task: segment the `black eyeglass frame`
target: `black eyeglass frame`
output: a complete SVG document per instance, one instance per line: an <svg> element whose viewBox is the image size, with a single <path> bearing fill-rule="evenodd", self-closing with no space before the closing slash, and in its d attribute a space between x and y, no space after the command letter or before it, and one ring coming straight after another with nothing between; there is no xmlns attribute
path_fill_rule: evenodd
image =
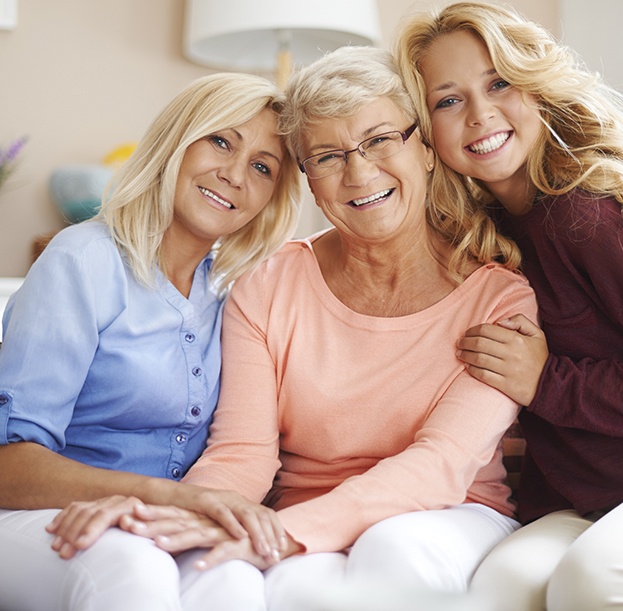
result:
<svg viewBox="0 0 623 611"><path fill-rule="evenodd" d="M377 134L365 139L354 148L349 150L337 149L325 151L309 156L298 163L300 171L308 176L312 180L323 177L311 177L306 171L304 165L308 160L316 157L333 153L343 153L345 165L347 163L349 155L357 150L363 158L367 158L365 153L361 148L362 145L370 140L391 134L398 133L401 137L404 145L408 139L415 131L419 125L417 121L404 131L394 130ZM333 174L329 174L328 173L325 177ZM377 159L382 159L385 157L381 157Z"/></svg>

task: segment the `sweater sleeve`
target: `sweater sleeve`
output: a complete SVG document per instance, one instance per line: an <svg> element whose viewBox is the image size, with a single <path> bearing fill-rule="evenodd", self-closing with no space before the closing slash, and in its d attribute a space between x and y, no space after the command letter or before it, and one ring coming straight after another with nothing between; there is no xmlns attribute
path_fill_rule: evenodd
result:
<svg viewBox="0 0 623 611"><path fill-rule="evenodd" d="M608 199L593 204L598 213L600 222L576 223L576 236L565 242L559 241L561 258L566 261L584 292L583 297L587 303L584 311L573 320L558 320L553 317L543 322L549 340L551 332L553 347L541 376L535 397L527 409L552 424L605 434L623 436L623 304L623 218L620 204ZM596 349L587 348L592 343L598 344Z"/></svg>
<svg viewBox="0 0 623 611"><path fill-rule="evenodd" d="M238 280L226 303L223 318L223 336L222 341L223 369L219 401L210 430L208 445L203 454L184 477L183 482L223 489L233 489L252 501L261 502L269 491L276 473L281 465L279 458L279 430L275 366L267 347L265 332L255 318L261 316L262 302L260 291L261 283L252 284L252 290L244 291L245 278ZM241 309L238 296L242 292L246 309Z"/></svg>
<svg viewBox="0 0 623 611"><path fill-rule="evenodd" d="M296 540L304 545L307 552L336 551L347 548L370 526L388 517L417 510L439 509L462 503L466 500L466 493L480 469L489 463L503 434L512 423L518 412L518 406L500 392L481 383L464 372L458 376L415 437L413 443L399 454L383 459L366 472L349 478L326 494L279 511L279 517L286 531Z"/></svg>

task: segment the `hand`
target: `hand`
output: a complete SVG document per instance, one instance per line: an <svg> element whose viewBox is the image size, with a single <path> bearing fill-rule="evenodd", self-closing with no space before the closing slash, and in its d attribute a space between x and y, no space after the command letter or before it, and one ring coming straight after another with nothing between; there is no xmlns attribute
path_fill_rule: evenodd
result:
<svg viewBox="0 0 623 611"><path fill-rule="evenodd" d="M276 514L272 509L250 501L234 491L215 490L189 484L181 484L178 488L178 492L173 503L168 504L189 510L210 518L226 529L229 534L238 539L250 538L254 548L259 555L265 556L282 551L287 546L287 539L286 534Z"/></svg>
<svg viewBox="0 0 623 611"><path fill-rule="evenodd" d="M135 534L152 538L158 546L174 555L191 549L204 548L212 549L197 564L197 568L203 570L233 559L242 559L248 561L261 570L268 568L284 557L302 549L290 539L286 539L286 545L282 552L273 550L268 554L259 554L248 537L243 539L232 538L226 531L212 520L197 513L175 507L151 506L138 505L134 516L123 516L120 527Z"/></svg>
<svg viewBox="0 0 623 611"><path fill-rule="evenodd" d="M499 390L521 405L525 406L530 404L535 396L541 374L549 354L546 338L541 329L524 316L520 314L496 323L480 325L470 328L458 343L457 357L465 363L467 371L475 378Z"/></svg>
<svg viewBox="0 0 623 611"><path fill-rule="evenodd" d="M179 536L179 543L175 549L169 550L175 553L198 547L212 548L219 543L230 540L236 541L226 529L210 518L189 510L173 506L162 506L137 504L132 515L124 515L120 520L119 527L128 532L157 541ZM188 542L188 546L184 546L184 542Z"/></svg>
<svg viewBox="0 0 623 611"><path fill-rule="evenodd" d="M133 514L137 505L141 504L140 499L116 495L89 502L73 502L63 509L46 528L47 532L56 535L51 546L64 559L71 559L77 552L88 548L96 542L108 528L118 525L122 516Z"/></svg>

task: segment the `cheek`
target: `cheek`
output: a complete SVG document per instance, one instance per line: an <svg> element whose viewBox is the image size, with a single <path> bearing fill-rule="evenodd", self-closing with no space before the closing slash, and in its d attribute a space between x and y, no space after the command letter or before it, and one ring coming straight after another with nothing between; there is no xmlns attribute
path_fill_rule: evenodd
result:
<svg viewBox="0 0 623 611"><path fill-rule="evenodd" d="M432 132L434 143L433 147L437 155L444 161L448 158L451 158L456 148L461 146L457 136L452 132L451 128L441 121L437 121L432 123Z"/></svg>

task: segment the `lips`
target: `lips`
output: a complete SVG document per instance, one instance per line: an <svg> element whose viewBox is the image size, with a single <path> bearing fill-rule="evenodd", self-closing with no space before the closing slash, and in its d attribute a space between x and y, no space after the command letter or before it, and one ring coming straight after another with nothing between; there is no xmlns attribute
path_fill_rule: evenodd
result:
<svg viewBox="0 0 623 611"><path fill-rule="evenodd" d="M489 137L470 144L465 148L472 152L481 155L487 154L499 149L505 144L510 137L512 132L508 131L501 132Z"/></svg>
<svg viewBox="0 0 623 611"><path fill-rule="evenodd" d="M221 205L229 209L233 209L236 207L232 203L225 200L220 197L213 192L203 187L198 186L199 191L204 195L212 199Z"/></svg>
<svg viewBox="0 0 623 611"><path fill-rule="evenodd" d="M354 207L359 207L367 205L372 203L376 203L388 197L394 190L393 188L391 189L387 189L372 195L362 198L354 199L347 203Z"/></svg>

